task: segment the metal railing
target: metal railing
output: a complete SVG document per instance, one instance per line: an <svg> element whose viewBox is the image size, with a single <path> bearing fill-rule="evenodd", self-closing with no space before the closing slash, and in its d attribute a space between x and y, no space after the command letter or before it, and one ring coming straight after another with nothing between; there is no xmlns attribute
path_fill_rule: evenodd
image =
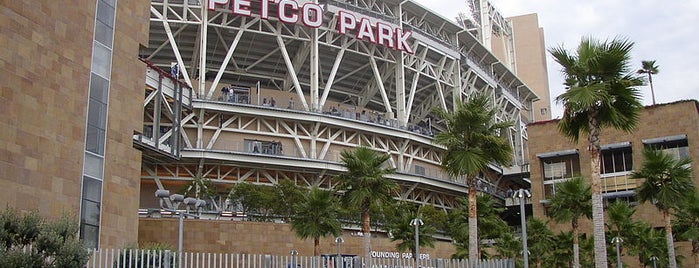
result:
<svg viewBox="0 0 699 268"><path fill-rule="evenodd" d="M363 268L367 266L363 258L353 255L337 255L333 254L318 256L280 255L221 253L186 252L179 254L175 251L165 250L117 249L97 249L91 251L90 259L84 267L89 268L154 268L158 267L167 268L186 268L190 267L205 268L334 268ZM484 260L471 262L460 259L421 259L417 261L417 267L435 268L515 268L514 260L508 259L502 259ZM411 254L407 253L395 258L371 258L370 267L375 268L409 268L416 267L416 263L415 259L406 256Z"/></svg>

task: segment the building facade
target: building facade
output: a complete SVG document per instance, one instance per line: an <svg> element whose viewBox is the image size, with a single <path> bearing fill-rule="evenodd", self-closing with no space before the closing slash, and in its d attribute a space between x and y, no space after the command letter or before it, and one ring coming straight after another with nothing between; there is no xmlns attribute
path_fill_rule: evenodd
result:
<svg viewBox="0 0 699 268"><path fill-rule="evenodd" d="M543 28L539 26L537 13L508 17L503 16L494 5L487 0L469 0L469 4L472 12L471 19L463 15L460 20L481 42L485 47L490 49L493 54L500 59L500 63L512 70L537 96L531 109L527 111L526 118L530 122L551 120L551 104L546 57L546 47Z"/></svg>
<svg viewBox="0 0 699 268"><path fill-rule="evenodd" d="M1 16L0 75L2 79L0 127L0 182L5 189L0 195L3 205L24 211L35 210L46 217L55 218L66 214L80 223L81 237L89 247L120 247L137 242L138 219L133 212L139 208L138 196L140 187L141 151L133 147L133 132L142 128L142 103L143 95L143 78L146 68L137 57L140 46L148 43L148 3L142 1L122 0L100 0L71 2L51 1L32 2L18 1L4 1L0 4Z"/></svg>
<svg viewBox="0 0 699 268"><path fill-rule="evenodd" d="M643 162L642 151L647 147L659 148L666 152L679 158L699 159L699 104L695 99L670 103L647 106L641 111L638 128L632 133L606 128L601 131L600 142L602 151L601 172L603 196L605 204L615 200L622 200L637 205L635 190L643 181L630 178L632 172L641 166ZM558 120L552 120L529 124L528 129L531 166L532 196L531 202L534 216L546 220L546 201L555 194L557 184L576 176L581 176L589 179L590 169L590 158L585 135L577 144L573 143L559 133L557 128ZM640 204L635 214L635 219L645 221L656 227L663 226L661 214L652 204ZM593 233L590 220L583 220L580 225L582 232ZM694 184L699 186L699 169L694 168ZM569 225L560 225L559 228L568 229Z"/></svg>

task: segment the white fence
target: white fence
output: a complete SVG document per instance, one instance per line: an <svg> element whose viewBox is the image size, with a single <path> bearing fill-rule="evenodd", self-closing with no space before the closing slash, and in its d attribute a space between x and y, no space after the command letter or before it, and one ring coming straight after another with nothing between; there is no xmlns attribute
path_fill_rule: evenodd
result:
<svg viewBox="0 0 699 268"><path fill-rule="evenodd" d="M91 251L91 257L85 268L337 268L364 268L363 258L350 255L342 255L342 262L336 255L310 256L281 256L256 254L192 253L186 252L180 255L176 252L167 250L163 251L130 249L103 249ZM509 259L501 260L485 260L475 263L471 263L466 260L444 259L420 259L416 267L432 268L515 268L514 261ZM405 258L390 259L386 258L371 258L371 268L410 268L415 267L415 259Z"/></svg>

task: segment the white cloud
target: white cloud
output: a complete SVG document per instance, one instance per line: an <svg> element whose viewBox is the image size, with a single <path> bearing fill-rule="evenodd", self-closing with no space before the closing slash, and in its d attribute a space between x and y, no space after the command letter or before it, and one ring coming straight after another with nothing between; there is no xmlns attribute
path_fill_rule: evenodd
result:
<svg viewBox="0 0 699 268"><path fill-rule="evenodd" d="M635 43L632 58L633 69L640 68L640 60L656 60L661 72L653 77L657 103L671 102L682 99L699 99L699 87L692 81L694 76L699 74L699 65L694 62L699 54L699 19L699 1L686 1L622 0L611 1L603 0L573 1L547 0L490 0L503 16L514 16L538 12L539 23L544 29L547 48L563 45L567 50L574 50L582 37L587 36L604 39L620 36L626 37ZM459 12L468 13L466 0L459 1L461 8L454 8L454 0L415 0L447 18L454 18ZM552 98L562 93L563 89L559 66L549 57L548 64L550 89ZM643 104L651 104L650 89L646 86L640 88L644 96ZM559 116L562 112L561 107L553 107L554 116Z"/></svg>

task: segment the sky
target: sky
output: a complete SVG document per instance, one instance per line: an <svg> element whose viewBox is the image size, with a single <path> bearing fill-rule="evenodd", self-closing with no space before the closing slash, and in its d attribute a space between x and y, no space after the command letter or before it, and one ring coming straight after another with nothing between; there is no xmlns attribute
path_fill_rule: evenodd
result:
<svg viewBox="0 0 699 268"><path fill-rule="evenodd" d="M537 13L540 27L544 29L545 40L547 49L561 46L570 52L574 52L582 37L592 37L602 40L618 37L626 38L635 43L632 53L631 66L632 71L640 69L642 60L656 60L656 64L659 68L659 73L653 76L653 81L656 103L664 103L689 99L699 99L699 82L694 81L694 77L699 75L699 66L696 62L699 58L699 1L619 0L575 0L571 1L551 0L491 0L491 2L502 15L506 17ZM454 19L458 13L469 13L467 0L414 0L448 19ZM547 64L552 104L552 114L554 118L562 116L563 108L553 100L564 91L560 66L547 53ZM643 96L643 105L652 105L650 86L643 86L639 88ZM460 8L454 8L458 1Z"/></svg>

